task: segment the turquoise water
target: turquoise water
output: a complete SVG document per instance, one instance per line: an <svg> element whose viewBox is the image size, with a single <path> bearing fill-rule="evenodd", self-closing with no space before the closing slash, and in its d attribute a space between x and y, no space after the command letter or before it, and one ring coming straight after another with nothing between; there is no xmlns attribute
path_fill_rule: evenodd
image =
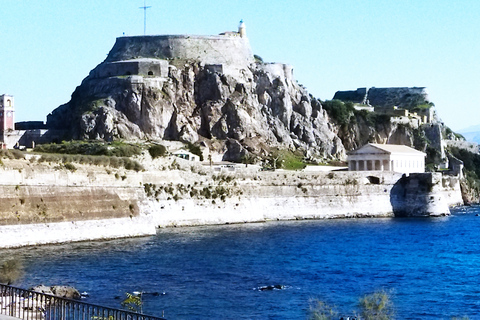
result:
<svg viewBox="0 0 480 320"><path fill-rule="evenodd" d="M310 299L317 298L336 305L342 314L353 314L359 296L380 289L390 290L399 319L449 319L453 316L467 315L472 319L480 319L480 215L480 207L455 209L453 216L440 218L412 218L297 221L187 228L161 229L154 237L97 242L91 242L0 251L0 259L12 254L22 259L26 268L26 276L15 285L25 287L41 284L67 284L89 293L87 302L120 308L120 301L116 297L132 291L157 292L161 295L144 295L144 313L160 316L163 311L167 319L305 319ZM283 290L258 290L259 287L278 284L285 286Z"/></svg>

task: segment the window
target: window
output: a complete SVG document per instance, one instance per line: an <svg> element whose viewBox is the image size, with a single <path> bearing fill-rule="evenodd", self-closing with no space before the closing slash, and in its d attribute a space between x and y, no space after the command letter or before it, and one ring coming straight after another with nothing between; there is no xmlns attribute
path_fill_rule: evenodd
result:
<svg viewBox="0 0 480 320"><path fill-rule="evenodd" d="M149 76L153 76L154 75L153 71L149 71L148 74Z"/></svg>

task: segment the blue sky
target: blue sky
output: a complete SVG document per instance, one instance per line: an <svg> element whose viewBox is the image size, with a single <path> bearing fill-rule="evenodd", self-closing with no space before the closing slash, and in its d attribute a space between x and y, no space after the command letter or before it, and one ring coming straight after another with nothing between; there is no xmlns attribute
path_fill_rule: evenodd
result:
<svg viewBox="0 0 480 320"><path fill-rule="evenodd" d="M447 125L456 131L480 123L478 100L480 68L480 1L476 0L400 0L305 0L289 1L217 0L201 1L185 0L175 1L147 0L147 5L152 6L147 12L147 34L191 34L208 35L236 29L240 19L244 19L253 51L266 61L288 63L294 67L296 80L307 88L312 95L323 100L331 99L337 90L351 90L361 87L426 86L439 115ZM16 121L45 120L47 114L60 105L69 101L72 92L96 65L102 63L118 36L143 34L143 0L60 0L39 1L31 0L1 0L0 33L0 93L15 95Z"/></svg>

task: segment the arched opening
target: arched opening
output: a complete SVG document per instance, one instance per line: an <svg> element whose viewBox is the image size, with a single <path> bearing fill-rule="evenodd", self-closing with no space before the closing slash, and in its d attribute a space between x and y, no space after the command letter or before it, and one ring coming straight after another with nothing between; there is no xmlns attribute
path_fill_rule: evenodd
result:
<svg viewBox="0 0 480 320"><path fill-rule="evenodd" d="M155 75L154 74L153 71L148 71L148 75L151 76Z"/></svg>
<svg viewBox="0 0 480 320"><path fill-rule="evenodd" d="M128 71L124 74L127 76L129 76L133 74L129 71Z"/></svg>
<svg viewBox="0 0 480 320"><path fill-rule="evenodd" d="M9 98L7 101L7 107L11 107L12 105L11 106L11 101Z"/></svg>

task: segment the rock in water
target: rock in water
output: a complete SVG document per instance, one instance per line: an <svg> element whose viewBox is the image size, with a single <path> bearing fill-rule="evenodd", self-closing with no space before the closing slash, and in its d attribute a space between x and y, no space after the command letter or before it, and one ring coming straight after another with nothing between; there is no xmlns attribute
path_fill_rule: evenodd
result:
<svg viewBox="0 0 480 320"><path fill-rule="evenodd" d="M29 289L32 291L52 295L63 298L72 299L81 299L81 295L79 291L73 287L67 286L51 286L39 285Z"/></svg>

